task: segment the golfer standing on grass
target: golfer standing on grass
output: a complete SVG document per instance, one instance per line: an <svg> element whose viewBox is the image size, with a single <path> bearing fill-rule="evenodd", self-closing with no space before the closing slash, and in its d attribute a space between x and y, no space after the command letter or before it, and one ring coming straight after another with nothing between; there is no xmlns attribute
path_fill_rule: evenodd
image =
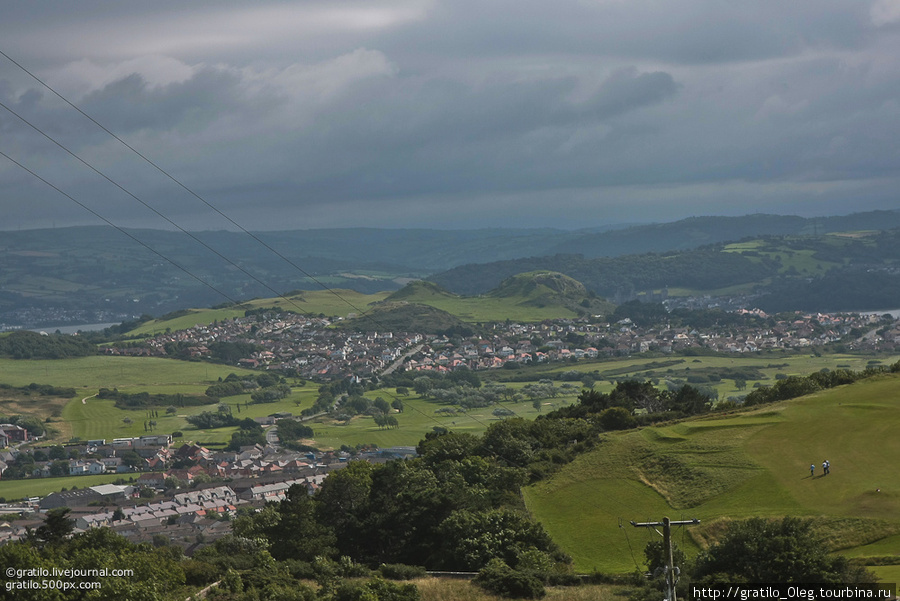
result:
<svg viewBox="0 0 900 601"><path fill-rule="evenodd" d="M814 477L815 466L816 465L812 464L810 466L810 476L813 477Z"/></svg>

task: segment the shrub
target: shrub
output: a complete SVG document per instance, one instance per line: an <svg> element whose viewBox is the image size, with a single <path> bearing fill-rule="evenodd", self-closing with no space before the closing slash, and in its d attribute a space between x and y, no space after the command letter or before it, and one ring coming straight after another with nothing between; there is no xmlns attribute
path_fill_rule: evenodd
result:
<svg viewBox="0 0 900 601"><path fill-rule="evenodd" d="M473 582L487 591L508 598L541 599L546 593L543 583L536 577L527 573L514 570L501 560L496 558L490 561L479 573Z"/></svg>
<svg viewBox="0 0 900 601"><path fill-rule="evenodd" d="M412 584L395 584L376 577L365 582L353 581L344 581L339 584L331 597L332 601L368 601L374 599L381 601L420 601L421 597L418 588Z"/></svg>

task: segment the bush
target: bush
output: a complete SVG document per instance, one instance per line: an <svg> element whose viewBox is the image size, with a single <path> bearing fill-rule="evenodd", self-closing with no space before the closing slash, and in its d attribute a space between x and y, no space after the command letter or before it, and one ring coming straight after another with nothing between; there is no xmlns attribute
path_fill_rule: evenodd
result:
<svg viewBox="0 0 900 601"><path fill-rule="evenodd" d="M490 561L479 573L473 582L487 591L508 598L541 599L546 593L543 583L536 577L527 573L514 570L501 560L496 558Z"/></svg>
<svg viewBox="0 0 900 601"><path fill-rule="evenodd" d="M204 586L215 581L219 575L219 571L217 567L207 562L193 559L189 559L181 563L185 576L185 584L193 586Z"/></svg>
<svg viewBox="0 0 900 601"><path fill-rule="evenodd" d="M376 577L368 581L363 582L355 581L344 581L339 584L331 597L332 601L368 601L374 599L381 601L420 601L421 597L418 588L412 584L395 584Z"/></svg>

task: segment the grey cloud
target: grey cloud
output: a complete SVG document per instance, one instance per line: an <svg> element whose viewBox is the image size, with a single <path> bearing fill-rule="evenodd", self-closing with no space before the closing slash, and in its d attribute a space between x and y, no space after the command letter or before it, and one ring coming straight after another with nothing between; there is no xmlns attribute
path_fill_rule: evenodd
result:
<svg viewBox="0 0 900 601"><path fill-rule="evenodd" d="M208 68L200 70L186 81L151 88L140 74L136 73L112 83L84 98L80 105L88 114L101 115L105 126L116 131L125 132L151 127L162 130L179 127L195 130L205 127L223 112L239 110L239 78L229 71ZM264 111L267 107L256 98L257 110Z"/></svg>
<svg viewBox="0 0 900 601"><path fill-rule="evenodd" d="M22 4L12 8L22 16L17 29L0 22L0 37L10 41L17 57L55 79L89 112L211 200L253 222L278 228L287 222L428 224L430 216L449 224L463 210L501 224L509 209L518 221L562 223L573 212L626 220L629 207L661 215L758 210L835 211L841 196L876 207L897 204L890 185L900 183L900 39L887 12L874 20L873 3L856 0L732 3L715 0L659 1L496 2L408 0L403 14L371 27L338 27L291 36L288 27L260 26L260 15L296 10L293 3L262 3L244 38L231 47L199 35L189 48L181 42L186 26L209 12L209 20L239 31L245 2L184 6L165 2L142 8L87 2L81 8L101 6L128 31L174 32L168 55L146 55L122 35L99 54L89 35L113 21L68 15L49 16ZM174 187L5 62L0 65L0 96L125 184L172 213L209 227L222 227ZM63 185L119 218L141 221L143 213L6 115L0 114L1 147L30 161ZM0 167L0 212L12 219L24 212L21 202L40 188L7 167Z"/></svg>

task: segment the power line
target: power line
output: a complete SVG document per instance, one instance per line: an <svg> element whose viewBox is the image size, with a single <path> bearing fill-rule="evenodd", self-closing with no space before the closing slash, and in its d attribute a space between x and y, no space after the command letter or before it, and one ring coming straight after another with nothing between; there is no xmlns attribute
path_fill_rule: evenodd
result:
<svg viewBox="0 0 900 601"><path fill-rule="evenodd" d="M304 311L291 300L224 255L204 242L195 235L185 229L161 212L82 158L77 154L45 132L1 101L0 106L16 117L35 131L74 158L95 173L146 208L151 211L224 261L231 265L274 294L290 303L302 312ZM95 211L90 211L96 215Z"/></svg>
<svg viewBox="0 0 900 601"><path fill-rule="evenodd" d="M293 266L305 275L358 311L365 312L308 274L301 268L279 253L197 194L152 161L87 114L0 49L2 55L70 106L166 176L269 250ZM285 297L244 269L202 241L120 184L105 174L1 101L0 106L101 177L204 247L280 297L295 305L292 300ZM3 155L77 204L120 231L124 231L95 211L87 207L57 187L51 184L4 153ZM467 413L470 418L487 428L488 424ZM126 234L143 246L151 248L130 234ZM177 265L173 260L163 257L171 263ZM512 460L503 459L509 463L516 465ZM157 255L164 256L157 251L151 249ZM233 302L238 302L223 294L227 298ZM178 267L190 274L184 267ZM432 421L440 423L431 416ZM195 279L200 279L192 274ZM496 454L485 448L489 452Z"/></svg>
<svg viewBox="0 0 900 601"><path fill-rule="evenodd" d="M0 49L0 54L68 105L116 140L173 182L279 258L362 315L370 310L363 310L309 273L216 207L135 148L104 126ZM296 306L293 302L217 251L213 249L170 219L85 161L1 102L1 106L99 175L169 223L267 289ZM65 196L172 264L235 303L229 296L216 289L186 269L147 245L75 199L8 156L4 153L0 152L4 156ZM491 449L479 444L480 448L499 459L503 459L507 464L524 469L512 460L501 456ZM467 412L468 417L488 429L489 425ZM443 426L438 420L413 407L412 409L426 416L439 425ZM399 400L394 394L385 393ZM510 410L516 417L520 417L514 411Z"/></svg>
<svg viewBox="0 0 900 601"><path fill-rule="evenodd" d="M251 238L305 276L361 314L368 312L358 308L353 303L319 280L245 228L160 166L89 115L6 53L0 50L0 54L68 105L153 167L166 177Z"/></svg>
<svg viewBox="0 0 900 601"><path fill-rule="evenodd" d="M4 157L34 177L98 218L109 225L185 273L211 289L234 304L238 304L238 301L234 300L227 294L201 278L173 260L151 247L130 233L95 211L58 187L4 152L0 149L0 156Z"/></svg>

